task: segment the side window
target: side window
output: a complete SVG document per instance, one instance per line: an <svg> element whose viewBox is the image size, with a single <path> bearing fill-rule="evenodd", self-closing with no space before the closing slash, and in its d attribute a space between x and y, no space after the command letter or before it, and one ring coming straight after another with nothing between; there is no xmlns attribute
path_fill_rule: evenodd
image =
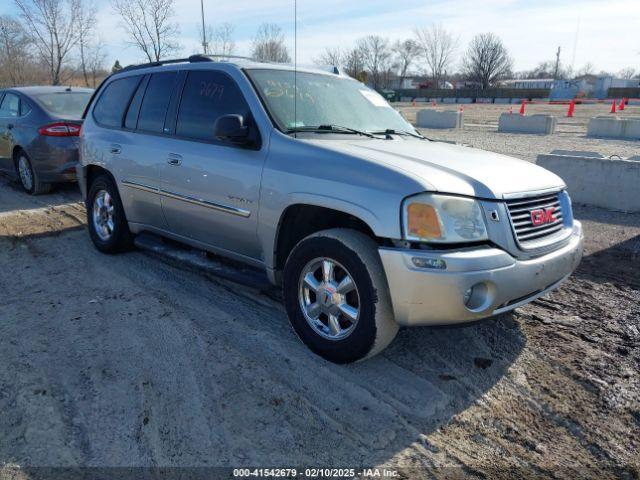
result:
<svg viewBox="0 0 640 480"><path fill-rule="evenodd" d="M127 109L131 98L141 79L140 75L133 77L128 77L116 80L108 84L106 88L99 98L93 112L94 117L98 123L110 127L122 127L124 113Z"/></svg>
<svg viewBox="0 0 640 480"><path fill-rule="evenodd" d="M29 113L31 112L32 108L28 101L26 101L23 99L21 99L20 106L20 116L25 116Z"/></svg>
<svg viewBox="0 0 640 480"><path fill-rule="evenodd" d="M137 126L138 130L162 134L166 115L169 104L176 82L177 76L177 72L164 72L151 75L140 110Z"/></svg>
<svg viewBox="0 0 640 480"><path fill-rule="evenodd" d="M125 117L125 128L131 129L135 129L137 125L138 117L139 112L142 101L147 83L146 80L148 76L141 81L131 102Z"/></svg>
<svg viewBox="0 0 640 480"><path fill-rule="evenodd" d="M18 96L11 93L7 93L2 101L0 105L0 117L18 117L20 113L20 100Z"/></svg>
<svg viewBox="0 0 640 480"><path fill-rule="evenodd" d="M231 114L240 114L246 119L250 116L250 111L241 91L233 79L223 73L211 71L191 71L188 75L183 92L178 114L176 133L179 136L208 141L215 141L213 130L214 124L219 116Z"/></svg>

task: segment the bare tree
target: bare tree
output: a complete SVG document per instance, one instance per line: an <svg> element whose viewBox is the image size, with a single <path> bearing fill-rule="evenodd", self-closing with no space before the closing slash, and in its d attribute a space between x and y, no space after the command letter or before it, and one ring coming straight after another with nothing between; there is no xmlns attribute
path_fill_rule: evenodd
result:
<svg viewBox="0 0 640 480"><path fill-rule="evenodd" d="M624 79L633 79L636 75L637 73L635 69L631 67L627 67L619 71L617 74L618 77Z"/></svg>
<svg viewBox="0 0 640 480"><path fill-rule="evenodd" d="M479 83L482 89L488 88L495 82L507 77L511 74L512 66L513 62L506 48L499 37L492 33L483 33L475 36L470 43L463 62L463 68L468 79Z"/></svg>
<svg viewBox="0 0 640 480"><path fill-rule="evenodd" d="M388 39L376 35L372 35L358 40L357 45L364 66L370 76L369 80L373 89L379 89L385 87L384 82L390 69L391 52Z"/></svg>
<svg viewBox="0 0 640 480"><path fill-rule="evenodd" d="M313 61L316 65L325 66L335 66L339 67L342 66L345 59L345 56L342 51L339 47L332 48L328 46L321 55Z"/></svg>
<svg viewBox="0 0 640 480"><path fill-rule="evenodd" d="M278 25L265 23L260 26L256 35L253 41L252 57L258 61L269 62L288 63L292 61L285 43L285 38L281 28Z"/></svg>
<svg viewBox="0 0 640 480"><path fill-rule="evenodd" d="M395 56L395 61L398 69L399 85L401 88L408 71L415 61L416 56L419 50L419 45L413 40L409 39L402 41L398 41L394 43L392 50Z"/></svg>
<svg viewBox="0 0 640 480"><path fill-rule="evenodd" d="M81 5L81 11L78 13L76 26L78 34L78 42L80 61L80 67L83 76L84 82L87 87L91 86L90 75L89 58L92 54L91 50L96 49L92 45L94 32L96 23L96 11L94 5Z"/></svg>
<svg viewBox="0 0 640 480"><path fill-rule="evenodd" d="M362 82L366 82L367 78L366 72L364 70L364 62L362 57L362 53L359 48L354 48L343 55L343 63L346 73L350 76Z"/></svg>
<svg viewBox="0 0 640 480"><path fill-rule="evenodd" d="M537 79L566 79L571 77L573 72L570 67L564 67L562 63L558 64L558 69L556 72L556 61L547 61L539 63L532 71L522 72L521 76L524 78Z"/></svg>
<svg viewBox="0 0 640 480"><path fill-rule="evenodd" d="M433 25L427 28L416 29L414 33L422 56L427 66L436 86L439 87L444 79L445 74L452 64L454 56L458 46L458 40L441 25Z"/></svg>
<svg viewBox="0 0 640 480"><path fill-rule="evenodd" d="M216 55L229 56L235 54L236 46L233 36L236 28L230 23L224 23L213 31L213 38L211 43L210 43L212 54Z"/></svg>
<svg viewBox="0 0 640 480"><path fill-rule="evenodd" d="M596 72L595 67L592 63L588 62L576 72L576 77L582 77L595 75Z"/></svg>
<svg viewBox="0 0 640 480"><path fill-rule="evenodd" d="M90 81L87 86L94 88L97 88L98 80L104 77L108 74L105 66L107 55L104 51L100 42L96 42L88 47L85 53L86 61L86 68Z"/></svg>
<svg viewBox="0 0 640 480"><path fill-rule="evenodd" d="M122 19L123 27L130 39L130 43L142 51L150 62L155 62L181 49L176 40L180 30L177 24L172 21L174 14L174 0L112 0L112 6Z"/></svg>
<svg viewBox="0 0 640 480"><path fill-rule="evenodd" d="M27 78L27 68L29 63L32 63L30 48L30 40L19 21L9 16L4 15L0 17L0 64L2 67L0 70L0 81L3 86L14 86L24 84Z"/></svg>
<svg viewBox="0 0 640 480"><path fill-rule="evenodd" d="M77 28L77 21L82 5L80 0L15 0L16 5L25 24L26 30L30 33L32 41L40 56L47 66L49 71L50 81L53 85L59 85L61 81L61 73L67 61L72 50L77 44L79 40L79 34Z"/></svg>

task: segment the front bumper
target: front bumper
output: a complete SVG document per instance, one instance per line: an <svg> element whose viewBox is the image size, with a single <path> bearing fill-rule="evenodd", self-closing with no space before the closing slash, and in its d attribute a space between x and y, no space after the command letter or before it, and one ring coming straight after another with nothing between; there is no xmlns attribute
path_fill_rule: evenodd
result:
<svg viewBox="0 0 640 480"><path fill-rule="evenodd" d="M396 321L401 325L408 326L450 324L473 321L505 312L526 304L556 288L576 269L582 257L584 238L580 222L575 221L572 234L567 243L561 248L543 256L528 260L518 260L501 249L488 247L455 251L432 251L379 248L380 255L387 277ZM446 270L417 268L411 260L415 257L442 260L446 263ZM476 286L469 305L465 305L464 295L470 288Z"/></svg>

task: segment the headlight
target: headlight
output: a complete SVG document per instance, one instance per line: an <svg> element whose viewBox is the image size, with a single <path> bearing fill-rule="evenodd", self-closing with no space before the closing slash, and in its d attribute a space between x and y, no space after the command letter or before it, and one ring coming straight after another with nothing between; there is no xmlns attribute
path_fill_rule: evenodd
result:
<svg viewBox="0 0 640 480"><path fill-rule="evenodd" d="M434 194L422 194L406 199L403 205L403 223L405 240L441 243L458 243L487 240L488 238L486 225L480 204L475 199Z"/></svg>

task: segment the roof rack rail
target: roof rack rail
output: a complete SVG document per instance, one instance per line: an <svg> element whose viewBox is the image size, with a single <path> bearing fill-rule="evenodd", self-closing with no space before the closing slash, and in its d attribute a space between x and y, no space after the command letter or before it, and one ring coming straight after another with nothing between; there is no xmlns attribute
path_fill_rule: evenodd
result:
<svg viewBox="0 0 640 480"><path fill-rule="evenodd" d="M185 58L181 59L174 59L164 60L153 62L141 64L135 64L129 65L115 73L120 73L140 69L153 67L165 65L170 64L183 63L187 63L190 61L189 58Z"/></svg>
<svg viewBox="0 0 640 480"><path fill-rule="evenodd" d="M235 60L233 59L251 61L255 61L256 60L250 57L233 55L221 54L196 54L189 57L189 60L191 63L204 62L208 61L213 62L218 61L218 59L228 59Z"/></svg>
<svg viewBox="0 0 640 480"><path fill-rule="evenodd" d="M159 61L141 64L132 64L115 73L122 73L140 69L160 66L172 64L184 63L212 62L221 61L217 59L236 59L250 61L254 61L253 58L233 55L212 55L196 54L186 58L162 60Z"/></svg>

